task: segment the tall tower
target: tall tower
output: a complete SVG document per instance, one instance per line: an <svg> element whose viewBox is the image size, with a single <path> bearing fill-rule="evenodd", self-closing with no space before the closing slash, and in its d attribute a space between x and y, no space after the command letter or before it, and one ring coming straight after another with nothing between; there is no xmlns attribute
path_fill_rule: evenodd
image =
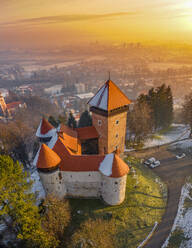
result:
<svg viewBox="0 0 192 248"><path fill-rule="evenodd" d="M92 113L93 124L97 130L99 134L99 153L101 154L105 153L106 154L113 152L118 149L120 153L124 152L125 137L126 131L126 122L127 116L128 106L131 102L117 86L109 79L99 90L94 97L90 99L88 103L90 106L90 110Z"/></svg>

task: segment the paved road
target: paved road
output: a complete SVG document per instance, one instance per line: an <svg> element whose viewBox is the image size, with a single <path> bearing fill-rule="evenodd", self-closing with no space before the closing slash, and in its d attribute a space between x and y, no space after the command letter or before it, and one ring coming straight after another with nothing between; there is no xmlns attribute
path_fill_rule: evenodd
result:
<svg viewBox="0 0 192 248"><path fill-rule="evenodd" d="M167 151L165 147L164 147L152 152L150 156L153 156L161 161L161 165L153 170L158 174L167 185L168 189L168 200L166 210L161 222L156 230L156 231L145 247L148 248L160 248L163 244L169 234L171 229L177 212L181 189L184 183L187 176L192 175L192 162L189 158L185 158L178 160L174 157L176 156L172 153ZM141 153L137 155L139 156L145 155ZM147 154L149 157L149 153Z"/></svg>

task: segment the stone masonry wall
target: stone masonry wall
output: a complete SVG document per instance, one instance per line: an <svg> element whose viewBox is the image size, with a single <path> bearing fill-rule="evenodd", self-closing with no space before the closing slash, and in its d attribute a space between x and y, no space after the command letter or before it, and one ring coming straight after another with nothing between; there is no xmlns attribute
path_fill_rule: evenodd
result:
<svg viewBox="0 0 192 248"><path fill-rule="evenodd" d="M101 176L100 172L62 172L62 180L63 182L66 186L66 195L69 197L77 197L84 198L82 197L89 198L94 197L99 198L101 194Z"/></svg>
<svg viewBox="0 0 192 248"><path fill-rule="evenodd" d="M52 194L57 196L61 198L64 198L66 195L66 188L65 184L61 182L60 177L60 173L59 169L56 171L47 173L39 172L40 178L43 185L44 189L47 195L48 194Z"/></svg>
<svg viewBox="0 0 192 248"><path fill-rule="evenodd" d="M107 204L111 205L115 205L119 204L123 202L125 197L127 175L120 178L113 178L102 175L99 171L97 172L68 172L57 171L50 173L45 173L39 172L40 177L45 190L46 194L53 194L61 198L67 197L80 198L102 198Z"/></svg>
<svg viewBox="0 0 192 248"><path fill-rule="evenodd" d="M102 175L102 197L105 202L110 205L116 205L121 204L124 200L125 199L126 185L127 175L124 176L120 178L113 178Z"/></svg>

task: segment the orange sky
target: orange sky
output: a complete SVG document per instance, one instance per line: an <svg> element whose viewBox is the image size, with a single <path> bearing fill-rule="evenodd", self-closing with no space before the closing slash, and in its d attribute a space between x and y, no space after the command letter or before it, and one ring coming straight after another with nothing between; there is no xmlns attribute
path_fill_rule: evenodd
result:
<svg viewBox="0 0 192 248"><path fill-rule="evenodd" d="M97 0L6 0L0 0L1 11L0 20L0 44L28 46L61 45L66 42L75 42L73 43L96 40L117 42L132 41L168 41L173 40L181 42L192 42L192 0Z"/></svg>

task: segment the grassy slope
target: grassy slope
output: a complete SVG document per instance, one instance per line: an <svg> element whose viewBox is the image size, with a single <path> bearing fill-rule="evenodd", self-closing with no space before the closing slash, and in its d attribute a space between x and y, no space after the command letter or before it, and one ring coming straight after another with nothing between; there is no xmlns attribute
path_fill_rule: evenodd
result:
<svg viewBox="0 0 192 248"><path fill-rule="evenodd" d="M79 224L86 219L90 217L94 219L95 218L111 218L109 217L112 213L112 220L115 225L116 230L116 234L115 238L116 242L115 247L120 248L128 247L131 248L135 248L148 234L151 230L155 222L156 221L160 221L163 214L166 202L166 196L162 197L162 192L167 190L161 188L158 183L154 182L156 177L150 169L146 168L137 161L129 158L129 165L131 164L136 171L136 177L131 172L128 176L127 182L126 199L121 205L117 206L107 206L103 204L101 200L89 200L71 199L70 203L72 210L72 216L73 216L71 225L75 228L78 228ZM81 210L83 214L77 214L77 210ZM137 185L136 185L136 178L139 180Z"/></svg>

